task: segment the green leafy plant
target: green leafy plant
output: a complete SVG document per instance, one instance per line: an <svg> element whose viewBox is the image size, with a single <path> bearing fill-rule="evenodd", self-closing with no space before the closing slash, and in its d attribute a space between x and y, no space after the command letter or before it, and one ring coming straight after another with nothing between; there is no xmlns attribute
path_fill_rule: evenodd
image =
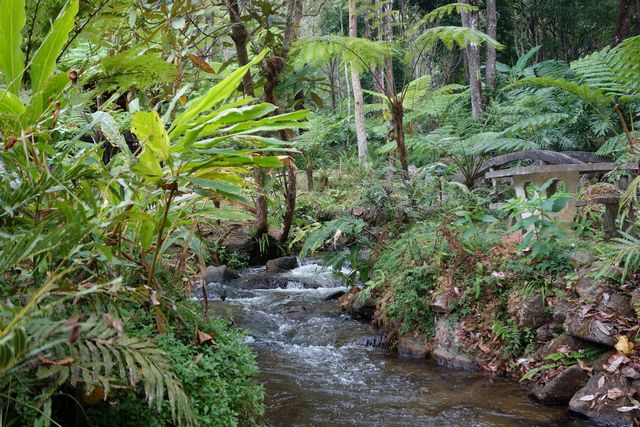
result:
<svg viewBox="0 0 640 427"><path fill-rule="evenodd" d="M557 219L552 215L561 211L570 199L568 195L558 192L547 198L545 193L553 183L553 178L540 186L529 186L527 199L517 198L510 201L503 208L513 217L520 217L512 227L512 231L522 231L526 233L523 241L520 245L521 249L531 248L531 257L536 258L548 258L554 251L558 244L568 233L559 225Z"/></svg>

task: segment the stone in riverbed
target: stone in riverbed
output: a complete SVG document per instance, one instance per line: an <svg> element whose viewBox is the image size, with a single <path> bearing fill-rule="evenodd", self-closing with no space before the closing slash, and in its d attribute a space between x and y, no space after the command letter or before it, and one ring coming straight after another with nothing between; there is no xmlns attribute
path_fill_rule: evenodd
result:
<svg viewBox="0 0 640 427"><path fill-rule="evenodd" d="M565 404L569 402L575 393L585 385L589 379L588 374L577 364L568 367L544 385L536 383L528 394L537 401L548 404Z"/></svg>
<svg viewBox="0 0 640 427"><path fill-rule="evenodd" d="M432 356L437 363L447 367L474 371L479 369L478 365L473 359L465 350L466 346L462 341L460 337L462 330L462 325L458 322L451 324L446 319L440 319L437 323L435 332Z"/></svg>
<svg viewBox="0 0 640 427"><path fill-rule="evenodd" d="M370 296L365 296L361 295L361 291L356 285L338 299L338 305L347 312L347 314L356 320L365 321L371 321L375 312L377 303L375 299Z"/></svg>
<svg viewBox="0 0 640 427"><path fill-rule="evenodd" d="M270 260L266 263L267 273L280 273L294 269L299 266L297 257L293 256L287 256Z"/></svg>
<svg viewBox="0 0 640 427"><path fill-rule="evenodd" d="M223 283L239 278L240 276L237 272L230 268L224 265L219 266L211 266L207 267L204 273L200 277L204 280L205 284L214 283Z"/></svg>
<svg viewBox="0 0 640 427"><path fill-rule="evenodd" d="M432 349L430 343L421 336L417 337L407 335L399 337L397 344L397 351L399 355L423 359L429 356Z"/></svg>
<svg viewBox="0 0 640 427"><path fill-rule="evenodd" d="M579 390L572 398L569 403L569 409L573 412L589 418L599 424L613 426L629 426L633 425L634 411L628 412L621 412L617 409L623 406L631 406L631 403L627 396L632 396L635 391L631 386L629 381L623 375L607 374L601 372L594 374L584 387Z"/></svg>

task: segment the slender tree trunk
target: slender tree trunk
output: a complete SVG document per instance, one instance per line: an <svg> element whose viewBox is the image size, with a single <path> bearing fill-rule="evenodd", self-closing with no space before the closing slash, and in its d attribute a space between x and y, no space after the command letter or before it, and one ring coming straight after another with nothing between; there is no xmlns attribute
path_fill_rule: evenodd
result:
<svg viewBox="0 0 640 427"><path fill-rule="evenodd" d="M256 218L255 220L256 236L260 237L268 233L268 198L265 190L266 176L266 170L263 168L256 168L254 171L254 178L256 185L257 196L256 199Z"/></svg>
<svg viewBox="0 0 640 427"><path fill-rule="evenodd" d="M408 179L408 159L405 141L405 135L403 117L404 119L403 100L396 97L392 101L392 114L396 140L398 157L400 161L403 179Z"/></svg>
<svg viewBox="0 0 640 427"><path fill-rule="evenodd" d="M248 34L242 21L238 2L240 0L227 0L227 7L231 24L231 37L234 43L236 51L238 64L243 66L249 63L249 60L247 48ZM247 72L243 79L243 91L246 96L254 96L252 77L251 73Z"/></svg>
<svg viewBox="0 0 640 427"><path fill-rule="evenodd" d="M497 39L497 15L496 0L486 0L486 23L487 35L494 39ZM496 51L495 47L487 46L486 75L487 86L494 90L496 83Z"/></svg>
<svg viewBox="0 0 640 427"><path fill-rule="evenodd" d="M360 78L360 74L353 63L351 66L351 76L353 93L355 104L355 122L358 152L358 156L360 164L365 164L368 154L368 146L365 126L363 93ZM349 0L349 36L353 38L357 38L357 19L356 0Z"/></svg>
<svg viewBox="0 0 640 427"><path fill-rule="evenodd" d="M287 241L289 236L295 213L297 190L297 168L292 158L286 166L285 193L285 213L283 219L283 224L282 231L279 237L279 241L282 243Z"/></svg>
<svg viewBox="0 0 640 427"><path fill-rule="evenodd" d="M314 182L314 174L313 165L310 161L306 166L305 171L306 171L307 183L307 188L309 192L313 192Z"/></svg>
<svg viewBox="0 0 640 427"><path fill-rule="evenodd" d="M468 68L470 84L472 111L473 117L477 118L481 117L484 111L480 67L480 52L478 44L472 44L467 45L466 52L467 64ZM463 12L462 17L463 25L471 29L478 30L478 11L471 12ZM464 3L477 6L477 0L463 0Z"/></svg>

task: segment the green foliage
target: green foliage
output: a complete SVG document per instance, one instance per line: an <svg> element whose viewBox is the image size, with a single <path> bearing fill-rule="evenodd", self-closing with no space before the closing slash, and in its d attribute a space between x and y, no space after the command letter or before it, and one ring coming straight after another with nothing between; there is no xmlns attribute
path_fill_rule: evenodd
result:
<svg viewBox="0 0 640 427"><path fill-rule="evenodd" d="M528 195L526 201L521 198L514 199L505 205L504 209L508 211L512 217L521 217L515 222L512 231L526 231L525 238L520 245L521 249L531 248L531 257L538 259L551 257L558 245L566 235L566 231L559 225L557 219L552 215L561 211L570 199L568 195L558 192L549 197L544 194L555 181L551 179L541 186L531 186L527 189Z"/></svg>

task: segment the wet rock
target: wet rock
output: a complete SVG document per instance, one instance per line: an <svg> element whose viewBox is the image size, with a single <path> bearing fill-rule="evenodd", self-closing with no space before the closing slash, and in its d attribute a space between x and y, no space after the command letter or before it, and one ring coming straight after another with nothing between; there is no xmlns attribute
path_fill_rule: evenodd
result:
<svg viewBox="0 0 640 427"><path fill-rule="evenodd" d="M635 392L636 398L639 394L640 396L640 380L635 380L631 382L631 386L632 390Z"/></svg>
<svg viewBox="0 0 640 427"><path fill-rule="evenodd" d="M314 278L296 278L295 280L277 275L267 273L263 274L257 274L248 276L244 276L230 283L229 287L248 290L257 289L284 289L291 288L312 289L316 289L321 286L312 279Z"/></svg>
<svg viewBox="0 0 640 427"><path fill-rule="evenodd" d="M399 338L397 344L397 351L399 355L423 359L428 357L432 349L430 344L423 337L419 336L418 337L405 335Z"/></svg>
<svg viewBox="0 0 640 427"><path fill-rule="evenodd" d="M630 402L626 395L633 395L634 391L629 381L623 375L606 375L603 373L598 373L593 375L586 385L577 392L569 402L569 410L586 417L600 424L614 426L631 426L633 423L633 412L621 412L617 410L621 406L630 406Z"/></svg>
<svg viewBox="0 0 640 427"><path fill-rule="evenodd" d="M367 336L358 338L354 340L349 341L346 345L358 346L369 347L384 347L384 337L381 335L373 335L371 336Z"/></svg>
<svg viewBox="0 0 640 427"><path fill-rule="evenodd" d="M224 265L220 266L211 266L207 267L205 271L201 276L206 284L213 283L223 283L239 278L240 276L237 272L230 268Z"/></svg>
<svg viewBox="0 0 640 427"><path fill-rule="evenodd" d="M331 293L323 298L324 301L331 301L336 300L343 296L345 293L346 292L342 290L338 290L336 291Z"/></svg>
<svg viewBox="0 0 640 427"><path fill-rule="evenodd" d="M452 368L468 370L479 370L478 365L469 354L465 351L467 347L460 338L463 326L459 323L450 324L446 319L440 319L437 323L436 330L433 342L433 349L432 356L437 363L444 366Z"/></svg>
<svg viewBox="0 0 640 427"><path fill-rule="evenodd" d="M564 323L564 327L568 334L595 343L613 347L616 341L614 337L614 331L611 326L599 320L592 317L583 317L578 313L573 313L568 315Z"/></svg>
<svg viewBox="0 0 640 427"><path fill-rule="evenodd" d="M365 296L361 295L361 290L355 285L351 290L339 298L338 305L346 311L349 316L356 320L365 321L371 321L376 309L376 301L370 296Z"/></svg>
<svg viewBox="0 0 640 427"><path fill-rule="evenodd" d="M294 305L286 307L280 312L283 314L293 314L302 313L306 312L306 308L304 306L300 305Z"/></svg>
<svg viewBox="0 0 640 427"><path fill-rule="evenodd" d="M576 392L586 385L589 379L588 374L578 364L569 367L553 378L546 384L542 384L536 383L528 394L537 401L548 404L564 404L568 403Z"/></svg>
<svg viewBox="0 0 640 427"><path fill-rule="evenodd" d="M598 305L598 309L606 312L613 313L623 317L627 317L631 315L631 297L618 292L604 292L601 297L600 301Z"/></svg>
<svg viewBox="0 0 640 427"><path fill-rule="evenodd" d="M375 312L376 306L376 300L369 296L363 298L359 296L355 298L347 309L347 313L353 318L357 320L367 321L371 320Z"/></svg>
<svg viewBox="0 0 640 427"><path fill-rule="evenodd" d="M524 298L516 314L518 326L523 327L539 327L548 321L549 316L546 312L543 298L539 295L531 295Z"/></svg>
<svg viewBox="0 0 640 427"><path fill-rule="evenodd" d="M298 267L299 265L297 257L293 256L287 256L270 260L266 263L267 273L280 273L294 269Z"/></svg>

